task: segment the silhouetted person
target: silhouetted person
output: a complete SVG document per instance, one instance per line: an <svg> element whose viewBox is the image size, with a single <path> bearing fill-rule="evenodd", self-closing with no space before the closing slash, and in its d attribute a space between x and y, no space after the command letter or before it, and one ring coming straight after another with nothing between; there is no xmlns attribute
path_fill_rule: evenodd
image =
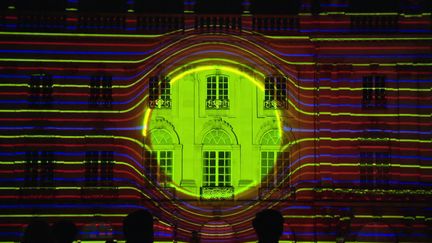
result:
<svg viewBox="0 0 432 243"><path fill-rule="evenodd" d="M275 243L279 242L279 239L283 232L284 219L280 212L272 209L266 209L257 213L252 223L253 227L255 230L258 237L259 243Z"/></svg>
<svg viewBox="0 0 432 243"><path fill-rule="evenodd" d="M127 243L153 243L154 238L153 237L153 215L146 210L139 210L129 214L123 221L123 230L126 242Z"/></svg>
<svg viewBox="0 0 432 243"><path fill-rule="evenodd" d="M52 230L54 238L56 243L72 243L75 239L78 232L78 230L74 223L69 221L60 221L56 223L52 226Z"/></svg>
<svg viewBox="0 0 432 243"><path fill-rule="evenodd" d="M26 228L23 236L22 243L54 243L54 240L51 229L48 223L44 221L39 220L35 220L30 223Z"/></svg>

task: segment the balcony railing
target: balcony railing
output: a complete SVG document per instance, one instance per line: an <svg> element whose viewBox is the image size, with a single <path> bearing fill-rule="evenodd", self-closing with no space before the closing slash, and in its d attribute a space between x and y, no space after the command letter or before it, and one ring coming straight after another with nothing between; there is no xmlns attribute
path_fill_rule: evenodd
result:
<svg viewBox="0 0 432 243"><path fill-rule="evenodd" d="M119 15L81 15L78 20L78 28L79 30L88 31L100 30L115 31L121 31L125 29L125 16Z"/></svg>
<svg viewBox="0 0 432 243"><path fill-rule="evenodd" d="M254 16L252 19L252 30L258 31L262 32L262 31L266 32L270 31L298 31L300 26L300 21L298 16Z"/></svg>
<svg viewBox="0 0 432 243"><path fill-rule="evenodd" d="M149 103L150 108L169 109L171 108L172 103L171 99L158 99L154 100L150 100Z"/></svg>
<svg viewBox="0 0 432 243"><path fill-rule="evenodd" d="M136 21L136 27L135 27L138 32L155 33L164 33L184 29L184 17L181 15L139 15L134 19L130 20L130 22Z"/></svg>
<svg viewBox="0 0 432 243"><path fill-rule="evenodd" d="M61 14L27 14L21 15L16 16L16 27L23 30L33 30L54 31L60 31L66 29L66 19L65 15Z"/></svg>
<svg viewBox="0 0 432 243"><path fill-rule="evenodd" d="M92 14L77 12L60 12L38 13L10 10L0 12L0 30L15 31L72 32L111 33L124 33L131 34L135 33L158 34L172 32L178 30L195 30L201 32L238 32L242 30L248 30L270 34L279 34L296 32L319 33L323 32L362 33L404 32L417 33L430 33L432 23L429 16L410 18L401 14L378 15L362 14L344 14L328 16L278 15L254 15L224 14L220 15L212 14L147 14L125 13L100 13Z"/></svg>
<svg viewBox="0 0 432 243"><path fill-rule="evenodd" d="M229 109L230 104L229 100L226 99L222 100L216 99L212 99L210 100L206 100L206 108L209 109L220 110L224 110Z"/></svg>
<svg viewBox="0 0 432 243"><path fill-rule="evenodd" d="M195 29L198 30L210 32L220 31L218 32L227 31L241 30L242 28L242 20L240 16L238 15L196 15L195 18Z"/></svg>
<svg viewBox="0 0 432 243"><path fill-rule="evenodd" d="M265 100L264 103L264 109L286 109L288 106L288 102L285 100Z"/></svg>
<svg viewBox="0 0 432 243"><path fill-rule="evenodd" d="M371 15L373 16L351 16L351 32L398 32L398 15L386 15L382 16L378 15L377 16Z"/></svg>
<svg viewBox="0 0 432 243"><path fill-rule="evenodd" d="M234 198L234 187L230 186L213 187L209 186L204 186L200 188L200 196L202 200L233 200Z"/></svg>

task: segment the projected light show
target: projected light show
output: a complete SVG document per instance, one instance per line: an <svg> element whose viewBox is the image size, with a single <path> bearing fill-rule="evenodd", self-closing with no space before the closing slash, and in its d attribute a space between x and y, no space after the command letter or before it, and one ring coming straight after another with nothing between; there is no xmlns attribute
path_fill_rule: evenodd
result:
<svg viewBox="0 0 432 243"><path fill-rule="evenodd" d="M4 0L0 7L0 242L67 242L58 240L58 228L73 224L71 242L132 242L133 229L152 236L155 242L267 242L261 225L275 228L279 242L430 242L432 238L432 32L431 2L424 0L218 0L163 0L153 2L138 0ZM140 216L150 218L149 228L133 220ZM276 217L268 221L264 213L275 213ZM273 227L280 214L280 226Z"/></svg>

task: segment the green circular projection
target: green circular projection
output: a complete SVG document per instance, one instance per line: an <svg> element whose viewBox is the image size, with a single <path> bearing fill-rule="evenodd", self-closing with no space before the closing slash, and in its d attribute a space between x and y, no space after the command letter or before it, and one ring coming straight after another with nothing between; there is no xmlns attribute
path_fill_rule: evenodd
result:
<svg viewBox="0 0 432 243"><path fill-rule="evenodd" d="M260 81L246 73L228 66L206 65L178 72L169 80L150 79L149 107L145 113L143 134L147 142L147 149L151 152L153 160L157 165L151 177L163 186L173 187L178 191L186 195L208 199L220 199L231 198L254 189L263 184L276 184L280 167L279 163L283 141L282 136L281 115L277 109L265 109L271 95L271 89L262 77ZM265 76L258 73L258 77Z"/></svg>

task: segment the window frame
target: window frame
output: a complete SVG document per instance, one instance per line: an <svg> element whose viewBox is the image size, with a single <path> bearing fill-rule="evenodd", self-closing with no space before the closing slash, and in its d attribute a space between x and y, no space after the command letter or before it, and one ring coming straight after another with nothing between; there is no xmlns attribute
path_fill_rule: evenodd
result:
<svg viewBox="0 0 432 243"><path fill-rule="evenodd" d="M387 99L386 98L386 76L382 75L371 75L367 76L362 76L362 108L386 108Z"/></svg>
<svg viewBox="0 0 432 243"><path fill-rule="evenodd" d="M214 74L206 76L206 110L226 110L230 109L229 88L230 90L229 80L229 76L222 74Z"/></svg>
<svg viewBox="0 0 432 243"><path fill-rule="evenodd" d="M263 100L265 110L280 109L288 109L288 99L287 80L285 77L279 76L267 76L264 80L264 102Z"/></svg>
<svg viewBox="0 0 432 243"><path fill-rule="evenodd" d="M90 77L89 92L89 105L91 106L106 107L108 108L112 106L113 99L112 96L112 76L108 75L94 75Z"/></svg>
<svg viewBox="0 0 432 243"><path fill-rule="evenodd" d="M203 165L202 173L203 177L202 186L205 187L232 187L232 156L233 154L231 150L223 149L213 149L209 148L202 151L202 157ZM211 173L211 166L206 165L206 160L213 159L210 157L206 157L206 153L210 154L211 153L215 153L214 160L215 164L214 165L214 174ZM210 178L210 176L214 176L215 180L214 183ZM222 152L224 155L222 159L220 156ZM222 175L223 179L221 181L220 178ZM206 171L207 167L209 169L207 173ZM226 155L230 155L227 158ZM221 168L223 171L221 174Z"/></svg>
<svg viewBox="0 0 432 243"><path fill-rule="evenodd" d="M172 96L171 98L172 93L172 89L170 81L171 80L167 77L155 76L149 78L149 107L153 109L171 109L172 107Z"/></svg>
<svg viewBox="0 0 432 243"><path fill-rule="evenodd" d="M286 177L290 175L291 167L287 172L286 167L290 165L290 153L287 151L281 151L273 149L269 147L270 148L265 148L260 150L260 168L261 188L273 188L285 185L290 183L289 178L287 181ZM269 167L267 163L266 167L266 174L263 173L263 153L273 153L273 166Z"/></svg>
<svg viewBox="0 0 432 243"><path fill-rule="evenodd" d="M161 149L152 151L156 153L157 170L156 175L157 183L161 185L166 186L173 182L173 178L174 150L165 149ZM171 154L171 157L167 156L161 157L161 153ZM170 162L170 165L162 165L162 161L166 162L166 163Z"/></svg>
<svg viewBox="0 0 432 243"><path fill-rule="evenodd" d="M114 151L86 151L85 154L84 166L85 172L84 171L85 185L88 186L105 186L103 185L109 186L113 184L114 172L114 166L115 162L114 157Z"/></svg>
<svg viewBox="0 0 432 243"><path fill-rule="evenodd" d="M364 187L377 189L380 188L384 188L388 186L390 179L390 173L389 173L391 165L391 156L389 152L375 151L377 152L361 152L359 158L360 176L359 180L360 184Z"/></svg>
<svg viewBox="0 0 432 243"><path fill-rule="evenodd" d="M28 99L30 103L30 105L51 105L51 104L53 100L52 93L53 95L53 86L54 84L52 75L45 73L35 73L30 76L29 87L29 94Z"/></svg>
<svg viewBox="0 0 432 243"><path fill-rule="evenodd" d="M25 171L24 182L26 186L51 186L54 182L54 163L55 165L54 153L51 151L32 151L26 152Z"/></svg>

